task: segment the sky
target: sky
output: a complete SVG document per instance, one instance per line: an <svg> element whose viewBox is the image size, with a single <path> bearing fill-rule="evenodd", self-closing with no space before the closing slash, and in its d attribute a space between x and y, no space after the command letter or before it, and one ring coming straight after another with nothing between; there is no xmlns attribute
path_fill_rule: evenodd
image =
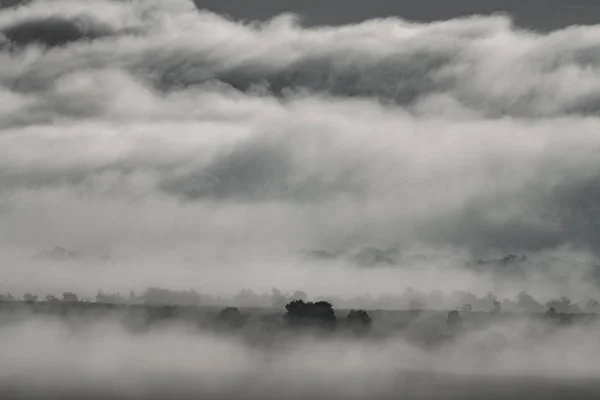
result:
<svg viewBox="0 0 600 400"><path fill-rule="evenodd" d="M527 22L532 10L523 5L513 19L508 15L463 16L498 8L513 11L516 1L501 7L481 0L473 10L462 4L424 13L424 5L398 2L392 13L383 2L373 2L369 11L360 3L350 3L338 20L330 20L331 9L305 2L305 20L284 10L260 1L234 11L230 3L172 1L51 0L23 2L0 9L0 223L1 292L88 290L103 287L125 291L153 285L232 293L246 287L269 291L272 286L340 295L394 291L410 286L427 289L499 290L510 297L524 288L546 298L564 294L583 298L597 295L596 281L590 279L598 254L600 147L598 108L600 97L600 26L569 26L595 22L594 3L555 2L538 15L546 24ZM350 257L306 259L303 251L356 252L368 247L401 254L386 268L363 269ZM526 254L535 266L526 266L525 278L465 268L471 260L500 258L509 254ZM71 262L53 262L34 256L58 246L78 252ZM418 254L430 257L431 262L413 262Z"/></svg>
<svg viewBox="0 0 600 400"><path fill-rule="evenodd" d="M428 22L451 19L475 14L486 15L494 13L510 15L518 26L528 29L546 31L560 29L573 25L592 25L600 22L600 5L592 0L458 0L372 0L367 2L354 0L330 0L326 1L310 0L256 0L243 2L232 0L193 0L200 9L207 9L234 17L248 20L267 19L284 12L292 12L301 15L305 24L312 25L336 25L362 22L367 19L384 18L392 16L420 22Z"/></svg>

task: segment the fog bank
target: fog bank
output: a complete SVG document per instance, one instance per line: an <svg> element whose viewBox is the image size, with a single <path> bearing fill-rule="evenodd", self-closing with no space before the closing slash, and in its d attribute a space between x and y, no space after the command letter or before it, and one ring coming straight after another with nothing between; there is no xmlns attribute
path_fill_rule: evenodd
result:
<svg viewBox="0 0 600 400"><path fill-rule="evenodd" d="M214 335L175 325L156 328L146 334L133 334L112 320L93 320L29 317L18 322L4 323L0 329L0 386L21 396L38 398L66 395L114 396L118 398L151 398L162 395L184 398L199 396L206 398L298 398L309 396L324 398L389 398L400 395L410 398L476 398L482 396L493 398L522 398L529 393L545 394L553 398L568 395L582 396L597 393L598 352L597 326L576 326L549 331L541 322L525 321L497 323L488 328L467 333L439 348L424 349L399 336L382 341L329 337L287 336L267 347L249 345L238 336ZM420 324L420 330L440 329L434 325Z"/></svg>

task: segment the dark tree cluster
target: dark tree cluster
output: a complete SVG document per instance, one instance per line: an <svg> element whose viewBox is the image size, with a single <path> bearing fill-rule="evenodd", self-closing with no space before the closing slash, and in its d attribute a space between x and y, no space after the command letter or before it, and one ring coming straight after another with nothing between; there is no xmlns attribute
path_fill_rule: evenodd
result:
<svg viewBox="0 0 600 400"><path fill-rule="evenodd" d="M294 300L285 305L286 313L284 318L291 326L298 327L302 326L311 327L320 327L333 328L336 323L336 316L332 304L325 301L311 302L306 302L303 300Z"/></svg>
<svg viewBox="0 0 600 400"><path fill-rule="evenodd" d="M216 323L218 328L227 329L227 330L234 329L239 329L243 327L247 322L247 318L241 314L237 307L226 307L219 312L216 317Z"/></svg>
<svg viewBox="0 0 600 400"><path fill-rule="evenodd" d="M365 333L369 331L371 327L372 323L372 319L365 310L356 310L352 309L349 313L347 317L347 326L353 331L357 333Z"/></svg>
<svg viewBox="0 0 600 400"><path fill-rule="evenodd" d="M79 300L77 294L70 292L64 292L62 296L62 301L67 302L78 302Z"/></svg>
<svg viewBox="0 0 600 400"><path fill-rule="evenodd" d="M549 307L545 314L545 317L555 323L563 325L569 325L572 323L572 319L570 315L565 313L560 313L556 311L555 307L551 306L549 306Z"/></svg>
<svg viewBox="0 0 600 400"><path fill-rule="evenodd" d="M448 314L446 322L449 329L452 332L458 331L462 326L462 320L458 311L457 310L453 310L448 313Z"/></svg>
<svg viewBox="0 0 600 400"><path fill-rule="evenodd" d="M30 293L26 293L23 297L23 300L26 302L30 302L32 303L37 301L38 300L38 296Z"/></svg>
<svg viewBox="0 0 600 400"><path fill-rule="evenodd" d="M395 311L377 310L373 316L363 309L352 309L343 317L337 317L332 303L325 301L312 302L299 299L288 302L284 307L285 311L271 309L226 307L222 308L188 305L121 304L81 301L74 293L66 292L59 298L50 294L41 302L32 294L23 296L23 302L7 296L5 301L0 301L0 325L21 316L39 315L67 318L75 317L74 322L102 319L113 319L122 323L126 328L139 333L147 332L154 327L167 325L171 323L183 323L200 331L209 331L221 334L234 334L252 342L270 344L274 338L297 332L328 336L332 334L351 335L373 339L401 333L416 344L426 346L435 346L469 331L484 328L495 321L511 318L534 318L547 322L550 332L569 324L597 323L596 314L564 314L550 306L546 313L520 314L469 311L456 309L447 313L436 311Z"/></svg>
<svg viewBox="0 0 600 400"><path fill-rule="evenodd" d="M16 299L12 294L8 293L6 294L0 294L0 301L6 302L11 301L15 301Z"/></svg>

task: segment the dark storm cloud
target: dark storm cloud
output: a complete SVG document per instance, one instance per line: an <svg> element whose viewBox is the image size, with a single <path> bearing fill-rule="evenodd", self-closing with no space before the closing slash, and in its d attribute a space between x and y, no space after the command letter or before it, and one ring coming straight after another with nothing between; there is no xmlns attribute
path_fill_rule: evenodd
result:
<svg viewBox="0 0 600 400"><path fill-rule="evenodd" d="M29 3L32 0L1 0L0 3L0 9L2 9L16 7Z"/></svg>
<svg viewBox="0 0 600 400"><path fill-rule="evenodd" d="M435 78L436 73L446 65L451 63L456 51L449 46L440 52L424 50L408 56L402 55L385 56L371 62L354 61L343 62L345 56L328 53L304 57L280 69L269 71L270 67L266 65L260 67L249 65L243 65L207 76L186 74L186 69L198 69L207 73L209 69L200 64L193 62L170 68L167 74L161 75L157 83L162 88L167 89L178 88L201 84L211 80L217 80L242 91L250 91L258 86L275 95L281 96L296 90L307 90L315 92L324 92L336 96L350 97L354 96L373 97L405 105L409 105L420 98L436 92L445 90L444 86L450 86L452 82L445 82Z"/></svg>
<svg viewBox="0 0 600 400"><path fill-rule="evenodd" d="M4 28L2 32L10 44L17 46L25 46L31 44L38 44L50 47L59 46L85 39L89 40L106 36L112 33L108 27L95 25L93 21L79 20L70 20L57 17L50 17L45 19L26 20Z"/></svg>

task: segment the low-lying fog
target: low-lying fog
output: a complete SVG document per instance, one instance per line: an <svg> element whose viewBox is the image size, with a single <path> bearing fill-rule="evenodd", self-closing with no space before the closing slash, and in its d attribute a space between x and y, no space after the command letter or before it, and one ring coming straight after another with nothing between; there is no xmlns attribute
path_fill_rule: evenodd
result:
<svg viewBox="0 0 600 400"><path fill-rule="evenodd" d="M302 398L306 397L352 399L377 398L512 398L576 396L592 395L598 389L600 342L597 324L557 328L543 322L524 319L493 324L487 328L465 333L439 347L429 349L419 346L400 334L383 340L331 336L323 337L290 334L276 338L266 346L249 344L236 334L200 332L189 326L175 325L163 326L142 334L131 333L114 320L77 318L35 317L29 316L10 323L4 321L0 330L0 383L7 393L23 396L100 396L113 396L117 398L178 398L245 398L249 399ZM419 330L439 329L432 325L415 321Z"/></svg>

